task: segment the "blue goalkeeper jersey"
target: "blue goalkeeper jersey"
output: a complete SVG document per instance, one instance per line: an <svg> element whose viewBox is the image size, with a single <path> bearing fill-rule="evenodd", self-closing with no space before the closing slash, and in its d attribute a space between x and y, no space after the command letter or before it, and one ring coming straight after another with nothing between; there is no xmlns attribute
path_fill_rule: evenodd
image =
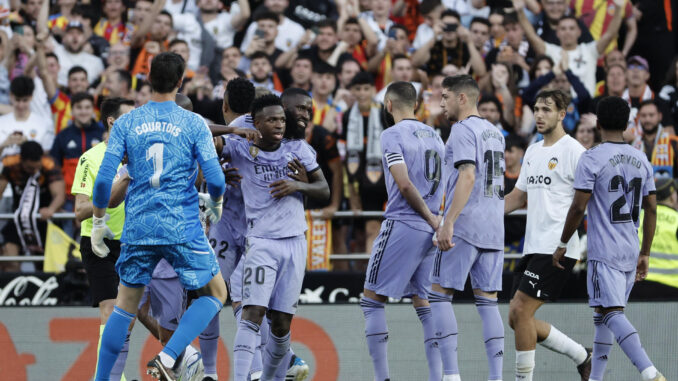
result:
<svg viewBox="0 0 678 381"><path fill-rule="evenodd" d="M219 164L208 126L199 115L182 109L173 102L151 102L120 117L116 122L111 133L106 154L95 187L94 203L96 207L107 204L110 191L106 192L106 187L112 179L106 166L117 165L127 153L129 174L132 179L126 197L126 218L121 242L136 245L164 245L182 243L204 235L199 218L198 195L194 185L200 163L210 194L214 197L222 196L225 186L224 177Z"/></svg>

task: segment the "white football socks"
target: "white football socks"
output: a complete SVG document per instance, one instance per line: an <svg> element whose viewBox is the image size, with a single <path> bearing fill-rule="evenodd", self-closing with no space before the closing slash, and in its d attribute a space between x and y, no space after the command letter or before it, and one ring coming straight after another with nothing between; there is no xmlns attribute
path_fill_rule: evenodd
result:
<svg viewBox="0 0 678 381"><path fill-rule="evenodd" d="M582 345L576 342L561 332L556 327L552 326L550 332L546 339L539 343L541 345L555 352L563 354L571 359L578 365L582 364L587 359L587 351Z"/></svg>

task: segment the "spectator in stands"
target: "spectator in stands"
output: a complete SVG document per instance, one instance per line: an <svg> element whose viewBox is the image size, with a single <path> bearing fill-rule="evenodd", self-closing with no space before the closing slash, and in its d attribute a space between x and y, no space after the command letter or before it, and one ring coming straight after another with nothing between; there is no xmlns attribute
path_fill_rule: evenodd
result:
<svg viewBox="0 0 678 381"><path fill-rule="evenodd" d="M611 23L613 16L609 11L614 5L614 0L607 0L603 3L592 0L587 0L583 1L571 1L570 5L574 11L574 16L586 26L594 39L600 39ZM622 12L622 17L626 28L623 48L620 50L625 58L634 44L638 33L636 18L634 16L632 1L627 1L623 7ZM616 38L610 44L605 52L608 53L618 48Z"/></svg>
<svg viewBox="0 0 678 381"><path fill-rule="evenodd" d="M509 135L506 139L505 153L504 155L506 168L504 174L504 194L510 193L514 188L519 176L521 168L523 156L527 148L527 145L524 139L515 135ZM521 252L522 246L521 242L525 234L526 216L516 216L508 215L504 217L505 235L505 244L509 252Z"/></svg>
<svg viewBox="0 0 678 381"><path fill-rule="evenodd" d="M485 50L489 51L490 50L499 46L504 40L506 33L506 31L503 25L504 15L504 11L500 9L494 9L488 17L488 21L490 25L490 37L488 45Z"/></svg>
<svg viewBox="0 0 678 381"><path fill-rule="evenodd" d="M130 75L129 71L119 69L114 71L112 75L107 76L104 82L104 88L108 97L118 97L128 99L132 99L132 78Z"/></svg>
<svg viewBox="0 0 678 381"><path fill-rule="evenodd" d="M292 67L290 71L290 85L285 87L291 87L300 88L307 91L311 92L311 80L313 73L313 67L314 69L313 61L310 57L304 56L299 56L294 59Z"/></svg>
<svg viewBox="0 0 678 381"><path fill-rule="evenodd" d="M656 173L660 173L665 174L674 178L678 176L678 140L668 132L662 124L662 113L659 105L657 101L653 99L649 99L641 102L638 106L638 113L637 117L639 125L642 129L642 134L634 139L632 145L636 148L646 153L648 159L653 166Z"/></svg>
<svg viewBox="0 0 678 381"><path fill-rule="evenodd" d="M169 41L168 39L172 30L173 21L171 14L166 11L160 11L156 13L157 5L155 2L151 11L135 31L131 40L131 46L134 52L135 59L132 69L132 75L144 78L148 75L152 58L159 53L167 51ZM153 21L146 21L148 19Z"/></svg>
<svg viewBox="0 0 678 381"><path fill-rule="evenodd" d="M149 101L151 97L151 87L149 82L145 81L138 82L138 87L136 91L135 98L135 107L141 107Z"/></svg>
<svg viewBox="0 0 678 381"><path fill-rule="evenodd" d="M18 76L23 75L29 63L33 59L35 43L35 30L30 25L26 24L12 27L13 33L12 37L9 41L9 45L7 61L4 63L9 71L9 78L10 80ZM30 75L30 73L25 74Z"/></svg>
<svg viewBox="0 0 678 381"><path fill-rule="evenodd" d="M126 41L130 32L124 18L127 10L122 0L102 0L102 7L103 15L93 29L93 32L97 35L107 40L111 45L120 42Z"/></svg>
<svg viewBox="0 0 678 381"><path fill-rule="evenodd" d="M376 102L383 103L384 98L389 84L393 82L400 81L410 82L415 88L420 103L423 95L421 90L422 88L422 83L417 80L424 80L424 85L427 85L427 77L425 73L419 73L419 71L415 71L410 58L403 54L397 54L392 57L391 66L391 82L387 83L377 94L374 99Z"/></svg>
<svg viewBox="0 0 678 381"><path fill-rule="evenodd" d="M621 97L624 93L627 87L626 76L626 69L624 65L617 64L613 64L607 67L605 79L603 88L604 88L603 92L592 100L591 107L591 111L596 110L597 105L600 100L607 96L614 96Z"/></svg>
<svg viewBox="0 0 678 381"><path fill-rule="evenodd" d="M278 31L279 16L275 12L265 11L267 12L262 12L255 16L255 19L257 27L256 32L244 53L247 58L251 58L255 53L260 52L265 53L271 63L274 63L283 52L282 50L275 46L275 42Z"/></svg>
<svg viewBox="0 0 678 381"><path fill-rule="evenodd" d="M646 58L655 75L651 79L651 85L654 90L659 90L663 80L662 75L668 71L670 64L676 53L675 35L676 21L675 1L638 0L633 1L635 12L638 17L638 37L629 55L638 55Z"/></svg>
<svg viewBox="0 0 678 381"><path fill-rule="evenodd" d="M567 15L568 7L568 0L542 0L541 3L543 10L541 14L536 26L537 33L541 39L548 43L555 45L562 45L563 42L557 32L560 20ZM577 38L577 44L593 42L594 39L585 23L576 17L575 20L581 33ZM534 10L534 6L530 6L530 3L534 4L537 0L526 0L529 9ZM609 9L605 5L600 8ZM539 4L535 5L539 10Z"/></svg>
<svg viewBox="0 0 678 381"><path fill-rule="evenodd" d="M68 81L68 74L70 69L75 66L81 66L87 71L87 78L93 79L98 77L104 70L103 64L100 58L83 50L86 42L83 26L80 22L73 21L68 24L62 41L63 45L59 44L55 41L51 42L55 45L54 52L59 59L60 69L58 83L63 86L66 86Z"/></svg>
<svg viewBox="0 0 678 381"><path fill-rule="evenodd" d="M0 194L2 194L7 186L11 186L14 195L12 209L18 212L18 217L16 221L9 221L1 231L4 240L3 251L4 256L16 256L23 252L28 252L32 254L43 254L46 231L46 221L62 207L65 197L65 187L61 172L52 159L44 154L43 150L39 143L32 141L27 141L21 144L19 154L5 157L2 161L3 168L0 174ZM0 265L0 269L7 271L20 271L20 265L16 262L5 262ZM34 206L37 202L38 208L38 219L34 218ZM38 270L42 270L42 265L39 261L36 265Z"/></svg>
<svg viewBox="0 0 678 381"><path fill-rule="evenodd" d="M326 19L337 20L337 8L334 0L291 0L286 12L289 17L300 24L303 28L310 28L319 21Z"/></svg>
<svg viewBox="0 0 678 381"><path fill-rule="evenodd" d="M572 133L581 115L589 111L591 97L584 85L569 67L571 60L567 57L572 52L562 51L562 57L552 70L532 81L529 85L523 92L523 102L529 105L533 105L537 93L542 89L548 88L553 89L559 89L569 95L573 89L576 96L572 98L568 107L565 118L562 122L565 132Z"/></svg>
<svg viewBox="0 0 678 381"><path fill-rule="evenodd" d="M536 54L526 39L524 32L517 19L515 13L511 13L504 16L503 25L506 31L505 39L498 47L491 50L485 57L486 66L489 68L496 62L503 62L510 65L514 74L515 85L519 88L525 88L529 83L528 72Z"/></svg>
<svg viewBox="0 0 678 381"><path fill-rule="evenodd" d="M424 123L432 127L440 134L442 139L446 142L451 130L451 125L445 116L445 114L440 105L442 98L442 82L446 76L441 73L434 73L431 77L428 90L424 92L423 96L424 106L426 111L425 116Z"/></svg>
<svg viewBox="0 0 678 381"><path fill-rule="evenodd" d="M490 41L490 25L489 21L485 18L480 17L476 17L472 19L469 29L471 36L471 40L474 45L484 59L490 50L489 39Z"/></svg>
<svg viewBox="0 0 678 381"><path fill-rule="evenodd" d="M77 1L75 0L58 0L56 3L57 7L57 11L49 16L48 23L48 27L51 33L56 36L61 36L64 31L66 26L72 18L72 13L73 9L76 5Z"/></svg>
<svg viewBox="0 0 678 381"><path fill-rule="evenodd" d="M366 19L367 22L376 35L378 40L377 49L380 51L385 49L390 30L394 23L390 18L392 7L392 2L389 0L371 0L371 9L360 14L360 17Z"/></svg>
<svg viewBox="0 0 678 381"><path fill-rule="evenodd" d="M6 156L9 154L16 154L18 151L18 145L25 140L31 140L39 142L46 152L51 148L54 137L54 128L52 122L31 111L30 105L33 95L35 87L32 79L25 76L18 76L12 80L10 88L10 100L13 111L6 115L0 116L0 156Z"/></svg>
<svg viewBox="0 0 678 381"><path fill-rule="evenodd" d="M357 6L350 1L346 1L345 6L339 8L340 15L337 24L337 28L340 32L340 41L342 52L348 53L360 64L363 69L367 68L368 59L375 54L378 43L378 37L370 26L365 18L360 18Z"/></svg>
<svg viewBox="0 0 678 381"><path fill-rule="evenodd" d="M436 35L427 42L423 47L416 51L412 57L412 62L415 68L425 64L428 74L441 71L444 66L451 63L458 67L463 67L470 63L473 75L482 76L486 74L486 68L481 55L476 48L473 43L470 43L470 34L468 30L460 25L460 18L458 13L449 10L443 12L441 18L441 24L434 26ZM436 37L441 35L442 37L440 41Z"/></svg>
<svg viewBox="0 0 678 381"><path fill-rule="evenodd" d="M592 113L588 113L581 116L580 120L575 129L574 134L575 139L585 148L588 149L601 142L600 132L598 130L596 125L597 119L596 115Z"/></svg>
<svg viewBox="0 0 678 381"><path fill-rule="evenodd" d="M410 45L407 36L407 32L405 27L401 25L395 24L390 29L388 38L384 48L380 50L372 57L368 60L367 70L375 74L376 78L375 84L378 91L382 90L385 86L393 81L392 74L392 63L394 57L403 55L408 56L410 53Z"/></svg>
<svg viewBox="0 0 678 381"><path fill-rule="evenodd" d="M336 105L342 113L347 111L349 107L353 105L355 99L350 91L348 87L355 75L361 71L361 67L355 59L351 57L347 57L339 63L337 78L338 85L335 94L335 103Z"/></svg>
<svg viewBox="0 0 678 381"><path fill-rule="evenodd" d="M504 136L506 137L513 132L513 127L507 124L502 117L502 105L499 99L495 96L491 94L483 94L478 103L478 109L479 115L487 120L501 131Z"/></svg>
<svg viewBox="0 0 678 381"><path fill-rule="evenodd" d="M628 59L627 65L626 76L627 89L623 93L621 97L627 101L631 109L630 116L630 122L631 132L634 137L642 135L642 127L637 117L639 109L639 105L644 101L654 99L655 95L649 84L650 74L650 68L647 61L643 57L637 56L633 56ZM657 103L659 110L663 116L662 123L665 128L673 129L673 121L671 115L664 102L660 99Z"/></svg>
<svg viewBox="0 0 678 381"><path fill-rule="evenodd" d="M190 53L189 44L185 40L179 39L173 39L168 45L168 51L177 54L183 58L184 62L189 62L190 58ZM195 72L187 66L184 73L184 79L182 85L183 86L195 76Z"/></svg>
<svg viewBox="0 0 678 381"><path fill-rule="evenodd" d="M198 20L201 26L207 32L207 36L203 33L202 39L208 37L213 39L216 46L219 50L225 50L233 45L235 34L245 26L251 14L250 9L249 2L245 0L238 0L237 3L232 3L230 11L227 12L223 9L224 5L220 0L198 0L197 5L200 9Z"/></svg>
<svg viewBox="0 0 678 381"><path fill-rule="evenodd" d="M314 65L322 61L326 62L334 66L337 62L339 54L333 55L337 46L338 40L337 29L337 25L335 21L331 19L326 19L319 22L315 26L316 36L310 47L299 51L299 55L308 56L313 60ZM344 50L349 46L345 44L343 50Z"/></svg>
<svg viewBox="0 0 678 381"><path fill-rule="evenodd" d="M659 98L667 104L670 113L674 122L678 119L678 57L675 57L666 74L666 80L659 94Z"/></svg>
<svg viewBox="0 0 678 381"><path fill-rule="evenodd" d="M513 131L513 126L517 124L519 115L515 112L516 108L521 109L521 100L518 95L516 86L515 75L509 63L503 62L497 62L491 66L490 73L478 82L480 89L483 93L494 95L501 103L501 114L507 125L511 127L509 131Z"/></svg>
<svg viewBox="0 0 678 381"><path fill-rule="evenodd" d="M232 46L225 49L222 54L221 71L223 76L224 68L228 68L232 70L242 70L241 62L242 54L236 46Z"/></svg>
<svg viewBox="0 0 678 381"><path fill-rule="evenodd" d="M622 20L621 6L625 0L615 0L614 16L606 31L598 41L578 43L578 39L582 34L582 30L576 18L572 16L564 16L558 22L557 35L561 46L546 41L537 34L525 15L525 0L516 0L514 3L518 14L518 18L528 40L538 55L545 54L552 58L557 65L563 56L562 51L568 51L569 66L573 73L581 79L590 96L594 94L596 82L595 76L597 60L605 51L612 40L616 39ZM548 1L564 2L564 0L550 0Z"/></svg>
<svg viewBox="0 0 678 381"><path fill-rule="evenodd" d="M0 65L0 110L4 113L8 112L9 108L5 106L9 105L9 89L10 85L9 74L6 65ZM6 31L0 30L0 62L5 62L5 60L11 53L8 48L10 43Z"/></svg>
<svg viewBox="0 0 678 381"><path fill-rule="evenodd" d="M57 134L50 152L55 161L62 169L66 187L66 191L70 198L70 190L73 182L73 178L78 161L82 154L103 140L104 129L94 118L94 99L89 93L76 93L71 99L73 119L69 126Z"/></svg>
<svg viewBox="0 0 678 381"><path fill-rule="evenodd" d="M425 21L418 26L415 37L412 43L413 49L418 49L435 36L435 32L433 28L434 25L439 22L441 14L444 8L440 0L423 0L419 6L419 10Z"/></svg>
<svg viewBox="0 0 678 381"><path fill-rule="evenodd" d="M289 5L289 0L264 0L263 4L264 8L256 11L253 18L257 20L257 13L264 10L270 11L277 15L277 28L278 32L275 38L275 46L282 51L286 51L298 45L300 41L306 32L301 25L285 16L284 14ZM246 52L250 43L254 37L257 27L257 23L251 23L248 27L244 38L241 45L241 51Z"/></svg>
<svg viewBox="0 0 678 381"><path fill-rule="evenodd" d="M70 22L78 23L82 24L85 43L83 50L103 59L106 55L110 46L109 42L104 38L94 33L93 28L99 18L99 14L90 6L78 5L73 10Z"/></svg>
<svg viewBox="0 0 678 381"><path fill-rule="evenodd" d="M276 72L273 72L273 68L269 57L264 51L259 51L254 53L249 57L250 61L250 70L251 80L255 87L261 86L278 95L284 90L281 82Z"/></svg>
<svg viewBox="0 0 678 381"><path fill-rule="evenodd" d="M114 69L125 70L129 70L130 56L130 51L129 46L122 43L116 43L111 46L108 53L107 62L107 70L111 67Z"/></svg>
<svg viewBox="0 0 678 381"><path fill-rule="evenodd" d="M337 132L337 108L332 97L332 94L336 86L336 71L334 67L324 62L319 62L314 65L311 79L312 89L312 95L314 110L312 122L315 125L321 126L331 133Z"/></svg>
<svg viewBox="0 0 678 381"><path fill-rule="evenodd" d="M343 114L342 121L343 126L340 138L346 148L345 166L348 176L349 201L351 209L355 211L383 211L387 200L385 184L381 163L381 155L378 148L378 140L383 129L381 117L381 107L372 101L375 94L374 79L369 73L359 72L353 79L349 87L356 101L350 109ZM379 232L381 222L377 219L367 219L365 223L365 248L369 251Z"/></svg>
<svg viewBox="0 0 678 381"><path fill-rule="evenodd" d="M51 76L47 64L47 58L45 52L45 38L38 40L37 50L38 74L42 80L51 108L52 113L55 121L55 133L59 133L71 121L71 108L70 95L87 91L89 83L87 71L82 67L77 65L68 69L67 78L67 88L68 92L61 91L57 85L57 80Z"/></svg>
<svg viewBox="0 0 678 381"><path fill-rule="evenodd" d="M42 2L39 0L21 0L21 3L19 11L19 18L23 20L26 23L33 27L36 27L38 16Z"/></svg>

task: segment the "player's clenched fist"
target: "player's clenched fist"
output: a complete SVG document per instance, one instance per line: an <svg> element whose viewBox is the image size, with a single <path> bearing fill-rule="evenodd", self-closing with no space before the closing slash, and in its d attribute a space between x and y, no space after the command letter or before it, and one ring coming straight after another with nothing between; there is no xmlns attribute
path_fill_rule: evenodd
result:
<svg viewBox="0 0 678 381"><path fill-rule="evenodd" d="M221 219L223 203L223 199L221 196L218 200L214 201L209 194L205 193L199 193L199 198L203 203L206 209L205 213L210 222L214 224L218 222Z"/></svg>

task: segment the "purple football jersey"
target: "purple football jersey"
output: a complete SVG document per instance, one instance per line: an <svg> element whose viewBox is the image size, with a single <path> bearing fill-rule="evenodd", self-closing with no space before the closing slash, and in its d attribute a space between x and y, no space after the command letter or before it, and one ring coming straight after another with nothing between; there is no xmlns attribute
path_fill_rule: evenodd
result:
<svg viewBox="0 0 678 381"><path fill-rule="evenodd" d="M477 247L485 249L499 250L504 248L504 178L505 165L504 156L505 142L502 133L493 125L486 120L477 116L471 116L453 125L450 136L446 144L445 151L444 165L447 178L445 191L446 197L445 214L447 214L453 199L456 183L459 175L458 166L465 164L475 164L475 183L468 201L457 220L454 227L454 235L463 239Z"/></svg>
<svg viewBox="0 0 678 381"><path fill-rule="evenodd" d="M246 225L245 208L242 194L241 185L233 186L227 184L225 192L223 197L224 201L222 218L220 222L225 224L233 232L226 237L220 237L218 233L219 229L210 229L210 238L214 238L220 241L229 242L231 237L243 237L246 233ZM255 129L252 118L250 114L245 114L238 117L231 122L229 126L234 127ZM232 167L231 163L226 163L223 167Z"/></svg>
<svg viewBox="0 0 678 381"><path fill-rule="evenodd" d="M392 165L404 163L407 167L409 178L433 214L438 214L442 200L444 190L440 183L442 178L442 158L444 154L444 145L438 134L429 126L415 120L406 119L383 131L381 136L382 158L384 168L388 199L384 218L400 221L416 229L430 232L434 231L428 224L408 203L401 193L389 169Z"/></svg>
<svg viewBox="0 0 678 381"><path fill-rule="evenodd" d="M642 203L642 198L655 191L655 185L653 177L653 170L644 153L625 143L605 142L583 153L576 169L574 189L592 193L588 206L588 259L602 262L611 267L621 271L631 271L636 268L639 251L639 240L637 231L639 224L639 214Z"/></svg>
<svg viewBox="0 0 678 381"><path fill-rule="evenodd" d="M303 140L283 140L280 147L275 151L263 151L253 143L239 137L229 136L224 143L223 157L230 158L232 166L237 167L243 179L240 184L245 206L247 230L247 237L256 237L273 239L297 236L305 233L307 227L303 205L303 195L298 192L279 199L272 198L270 184L279 180L292 180L289 175L288 163L296 158L303 164L309 174L319 169L316 159L316 152Z"/></svg>

